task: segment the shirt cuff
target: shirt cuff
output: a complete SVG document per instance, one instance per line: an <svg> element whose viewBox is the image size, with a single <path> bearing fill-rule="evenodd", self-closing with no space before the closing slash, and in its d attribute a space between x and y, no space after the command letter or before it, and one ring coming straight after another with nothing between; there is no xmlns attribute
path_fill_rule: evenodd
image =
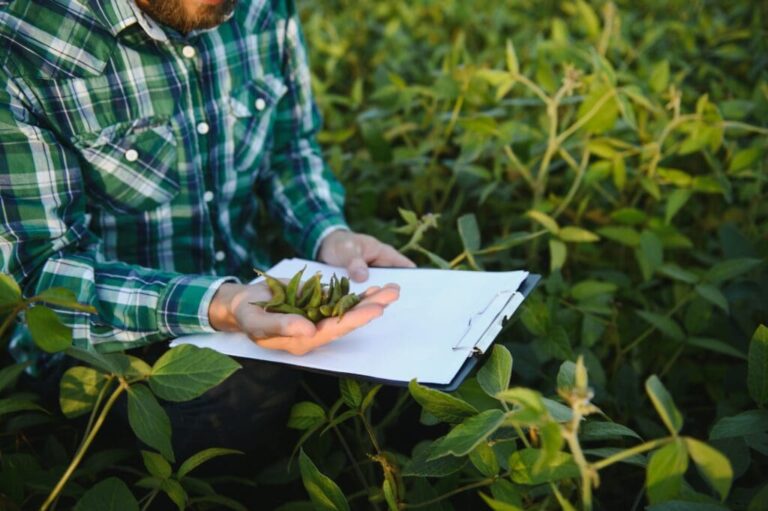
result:
<svg viewBox="0 0 768 511"><path fill-rule="evenodd" d="M171 280L160 297L157 312L157 322L159 330L163 333L175 337L188 334L207 333L215 332L209 321L208 310L213 297L221 285L227 282L240 283L239 279L232 277L225 277L198 275L182 275Z"/></svg>
<svg viewBox="0 0 768 511"><path fill-rule="evenodd" d="M312 259L315 259L322 243L326 236L337 230L350 230L343 216L338 213L333 213L316 216L306 229L303 237L304 241L301 245L300 249L303 255Z"/></svg>

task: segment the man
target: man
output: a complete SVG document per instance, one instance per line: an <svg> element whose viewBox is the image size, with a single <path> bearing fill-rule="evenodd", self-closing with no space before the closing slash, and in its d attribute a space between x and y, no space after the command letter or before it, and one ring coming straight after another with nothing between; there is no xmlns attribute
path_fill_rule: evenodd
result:
<svg viewBox="0 0 768 511"><path fill-rule="evenodd" d="M369 289L365 300L342 320L315 325L299 316L267 313L248 302L269 299L266 286L240 284L251 277L260 238L254 227L262 201L282 227L284 236L300 255L347 268L354 281L366 280L368 265L410 266L414 263L374 238L349 231L342 215L343 190L324 163L315 139L320 122L312 97L303 40L293 0L255 0L236 6L236 0L17 0L0 5L0 270L13 274L29 296L54 286L74 290L80 302L95 305L99 315L60 312L73 327L74 343L106 351L134 348L185 334L222 330L243 332L265 347L304 353L376 318L399 294L396 286ZM21 331L11 345L18 359L37 355ZM256 391L232 407L258 406ZM279 375L275 368L255 365L251 373ZM269 392L269 379L258 381L263 393Z"/></svg>

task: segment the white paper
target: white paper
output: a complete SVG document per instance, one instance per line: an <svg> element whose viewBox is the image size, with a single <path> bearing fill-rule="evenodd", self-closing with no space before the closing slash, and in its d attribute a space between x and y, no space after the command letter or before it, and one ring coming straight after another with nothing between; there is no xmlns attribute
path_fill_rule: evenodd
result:
<svg viewBox="0 0 768 511"><path fill-rule="evenodd" d="M241 334L211 334L187 336L176 339L171 344L189 343L202 347L209 347L228 355L276 362L333 372L406 382L414 378L423 383L449 384L479 341L483 349L487 348L499 332L502 316L510 316L522 301L522 295L516 291L528 275L526 271L500 272L478 272L420 269L371 268L369 280L362 284L351 283L351 291L360 292L372 285L382 285L391 282L401 285L400 298L386 308L383 316L341 338L302 356L295 356L285 352L262 348ZM274 277L289 278L306 265L305 276L320 270L326 283L334 272L340 276L346 274L345 270L302 259L286 259L267 272Z"/></svg>

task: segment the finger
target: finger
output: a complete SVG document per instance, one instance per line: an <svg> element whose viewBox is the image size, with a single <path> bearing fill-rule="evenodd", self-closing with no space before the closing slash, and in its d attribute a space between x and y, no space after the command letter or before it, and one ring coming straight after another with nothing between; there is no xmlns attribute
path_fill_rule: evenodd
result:
<svg viewBox="0 0 768 511"><path fill-rule="evenodd" d="M360 304L367 304L372 303L385 306L399 299L400 289L396 284L389 284L372 293L366 293Z"/></svg>
<svg viewBox="0 0 768 511"><path fill-rule="evenodd" d="M351 279L356 282L362 282L368 279L368 266L363 258L358 256L353 258L352 259L347 266L347 270Z"/></svg>
<svg viewBox="0 0 768 511"><path fill-rule="evenodd" d="M317 326L317 338L326 342L345 335L354 330L361 327L382 315L384 311L384 307L380 304L372 303L360 304L347 312L340 318L333 317L325 319L319 322Z"/></svg>
<svg viewBox="0 0 768 511"><path fill-rule="evenodd" d="M368 260L371 266L392 267L399 267L412 268L416 267L415 263L410 259L399 252L390 245L383 244L376 257Z"/></svg>
<svg viewBox="0 0 768 511"><path fill-rule="evenodd" d="M270 313L262 311L251 311L249 318L242 322L246 334L255 339L259 339L273 337L310 337L316 334L316 327L310 320L296 314Z"/></svg>
<svg viewBox="0 0 768 511"><path fill-rule="evenodd" d="M319 323L315 335L308 337L297 337L279 336L261 339L253 339L257 344L265 348L285 351L295 355L301 356L346 334L366 324L382 315L384 307L374 304L359 306L345 314L343 318L328 318Z"/></svg>

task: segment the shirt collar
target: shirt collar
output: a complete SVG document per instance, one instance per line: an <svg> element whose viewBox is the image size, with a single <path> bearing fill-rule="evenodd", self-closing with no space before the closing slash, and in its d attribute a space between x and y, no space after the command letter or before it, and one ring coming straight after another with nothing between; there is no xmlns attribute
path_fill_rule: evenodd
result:
<svg viewBox="0 0 768 511"><path fill-rule="evenodd" d="M137 24L153 39L163 42L168 41L168 36L159 24L147 15L136 5L135 0L88 0L91 9L99 21L109 30L112 35L116 37L124 30L130 26Z"/></svg>

